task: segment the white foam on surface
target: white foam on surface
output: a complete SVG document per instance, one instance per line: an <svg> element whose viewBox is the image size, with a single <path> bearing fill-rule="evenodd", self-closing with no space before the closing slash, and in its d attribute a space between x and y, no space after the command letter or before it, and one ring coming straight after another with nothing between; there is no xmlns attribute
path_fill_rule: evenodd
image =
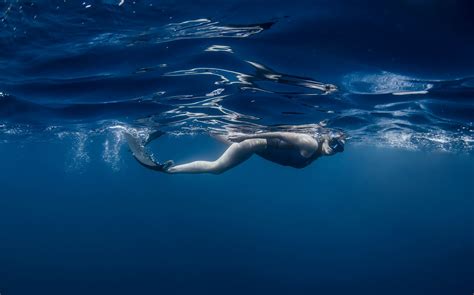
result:
<svg viewBox="0 0 474 295"><path fill-rule="evenodd" d="M384 71L377 73L354 72L343 77L342 83L346 89L355 94L382 94L405 95L420 95L427 94L429 89L433 88L433 84L406 76Z"/></svg>

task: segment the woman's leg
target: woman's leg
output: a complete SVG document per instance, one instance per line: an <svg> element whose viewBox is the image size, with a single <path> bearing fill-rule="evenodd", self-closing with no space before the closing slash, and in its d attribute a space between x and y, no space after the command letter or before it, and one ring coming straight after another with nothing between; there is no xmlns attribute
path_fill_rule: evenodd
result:
<svg viewBox="0 0 474 295"><path fill-rule="evenodd" d="M233 143L216 161L196 161L180 165L172 166L164 172L171 173L210 173L217 174L222 173L238 165L251 157L255 152L263 151L266 147L267 143L266 139L248 139L238 143Z"/></svg>

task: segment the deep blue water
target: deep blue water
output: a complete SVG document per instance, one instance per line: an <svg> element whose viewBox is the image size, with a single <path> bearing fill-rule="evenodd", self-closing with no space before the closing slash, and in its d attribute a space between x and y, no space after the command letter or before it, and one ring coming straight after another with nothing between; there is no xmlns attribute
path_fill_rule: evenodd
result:
<svg viewBox="0 0 474 295"><path fill-rule="evenodd" d="M474 2L433 0L363 1L163 1L0 1L0 256L0 294L459 294L474 293L474 54ZM138 166L125 144L122 132L126 130L145 138L157 128L168 133L149 147L160 160L175 159L177 163L198 159L214 159L226 148L207 135L214 133L290 130L307 133L344 132L348 138L344 153L320 159L304 170L279 166L256 157L222 175L164 175Z"/></svg>

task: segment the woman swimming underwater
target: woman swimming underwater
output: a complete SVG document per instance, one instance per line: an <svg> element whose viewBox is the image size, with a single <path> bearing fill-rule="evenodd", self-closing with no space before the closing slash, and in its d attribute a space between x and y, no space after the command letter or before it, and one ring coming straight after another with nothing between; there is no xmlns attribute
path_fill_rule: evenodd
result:
<svg viewBox="0 0 474 295"><path fill-rule="evenodd" d="M134 156L140 164L150 169L170 174L185 173L208 173L219 174L237 166L245 161L255 154L269 161L282 165L297 168L304 168L320 157L332 155L344 150L345 139L344 135L322 135L312 136L307 134L290 132L273 132L250 134L233 134L228 136L214 135L213 137L229 145L228 149L215 161L196 161L175 166L173 161L168 161L164 163L160 163L154 160L145 150L145 145L162 135L164 133L157 131L149 137L148 141L143 144L135 137L129 133L125 133L128 144Z"/></svg>

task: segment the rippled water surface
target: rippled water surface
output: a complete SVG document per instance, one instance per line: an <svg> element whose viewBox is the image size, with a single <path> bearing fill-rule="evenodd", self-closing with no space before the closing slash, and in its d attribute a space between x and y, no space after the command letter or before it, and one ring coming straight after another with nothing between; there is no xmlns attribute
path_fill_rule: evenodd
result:
<svg viewBox="0 0 474 295"><path fill-rule="evenodd" d="M167 1L95 1L91 2L61 1L4 1L1 5L0 113L2 140L48 137L67 133L85 136L115 130L119 126L150 129L158 128L179 134L236 130L250 132L295 125L308 130L318 124L328 129L339 129L347 133L352 141L411 149L428 149L471 152L473 147L474 87L472 53L474 49L473 24L466 11L473 8L467 1L451 5L436 1L429 5L422 1L407 1L400 4L344 1L303 2L294 6L281 2L270 4L248 1L207 1L201 4ZM436 21L442 11L441 22ZM419 17L430 25L419 22Z"/></svg>

